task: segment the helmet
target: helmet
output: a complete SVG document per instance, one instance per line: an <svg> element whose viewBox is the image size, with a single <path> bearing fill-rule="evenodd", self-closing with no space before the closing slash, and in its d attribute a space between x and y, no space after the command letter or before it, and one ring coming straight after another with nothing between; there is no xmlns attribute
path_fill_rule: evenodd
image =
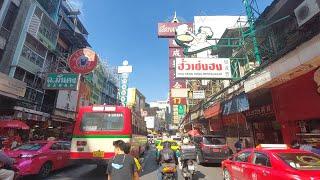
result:
<svg viewBox="0 0 320 180"><path fill-rule="evenodd" d="M189 138L184 138L183 140L183 144L189 144Z"/></svg>

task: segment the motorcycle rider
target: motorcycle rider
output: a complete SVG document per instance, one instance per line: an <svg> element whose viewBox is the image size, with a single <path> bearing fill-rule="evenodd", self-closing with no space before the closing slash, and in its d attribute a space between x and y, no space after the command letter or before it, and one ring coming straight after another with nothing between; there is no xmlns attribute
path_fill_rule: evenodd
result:
<svg viewBox="0 0 320 180"><path fill-rule="evenodd" d="M162 163L175 163L173 164L178 165L178 161L176 153L171 148L171 143L167 141L163 143L163 148L160 152L159 154L158 161L160 165L157 173L158 179L158 180L162 180ZM178 179L178 175L176 171L174 175L176 180ZM168 156L170 157L167 157Z"/></svg>
<svg viewBox="0 0 320 180"><path fill-rule="evenodd" d="M3 180L13 180L15 175L15 172L11 170L6 169L7 166L12 167L13 163L14 165L15 160L7 156L3 151L3 145L1 141L0 144L0 179Z"/></svg>

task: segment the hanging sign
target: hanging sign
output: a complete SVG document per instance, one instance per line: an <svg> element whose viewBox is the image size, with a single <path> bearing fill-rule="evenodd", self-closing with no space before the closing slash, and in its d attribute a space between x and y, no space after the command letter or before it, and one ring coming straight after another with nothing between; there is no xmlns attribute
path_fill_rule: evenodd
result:
<svg viewBox="0 0 320 180"><path fill-rule="evenodd" d="M87 74L94 70L97 65L99 59L97 54L92 50L88 48L83 48L85 49L80 49L76 51L69 57L68 61L70 69L75 73L82 74Z"/></svg>

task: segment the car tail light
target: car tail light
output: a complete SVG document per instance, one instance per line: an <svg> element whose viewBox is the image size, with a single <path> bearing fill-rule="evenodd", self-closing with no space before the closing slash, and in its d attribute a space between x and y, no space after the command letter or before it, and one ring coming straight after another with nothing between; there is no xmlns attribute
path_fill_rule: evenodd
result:
<svg viewBox="0 0 320 180"><path fill-rule="evenodd" d="M77 141L77 146L86 146L87 145L87 141Z"/></svg>

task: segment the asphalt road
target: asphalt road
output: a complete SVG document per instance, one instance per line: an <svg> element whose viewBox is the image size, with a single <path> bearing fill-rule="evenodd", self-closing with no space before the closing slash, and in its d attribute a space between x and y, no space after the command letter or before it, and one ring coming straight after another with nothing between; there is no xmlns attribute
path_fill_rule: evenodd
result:
<svg viewBox="0 0 320 180"><path fill-rule="evenodd" d="M87 179L94 180L101 180L106 179L105 170L97 168L96 165L75 165L52 173L50 177L46 180L89 180ZM222 171L219 164L210 164L206 165L196 165L196 174L194 179L205 180L222 180ZM157 179L157 165L155 159L155 151L153 150L146 153L145 157L142 164L143 170L140 176L140 180L150 180ZM23 180L29 180L27 179L33 180L35 177L27 177ZM179 180L183 179L179 171Z"/></svg>

